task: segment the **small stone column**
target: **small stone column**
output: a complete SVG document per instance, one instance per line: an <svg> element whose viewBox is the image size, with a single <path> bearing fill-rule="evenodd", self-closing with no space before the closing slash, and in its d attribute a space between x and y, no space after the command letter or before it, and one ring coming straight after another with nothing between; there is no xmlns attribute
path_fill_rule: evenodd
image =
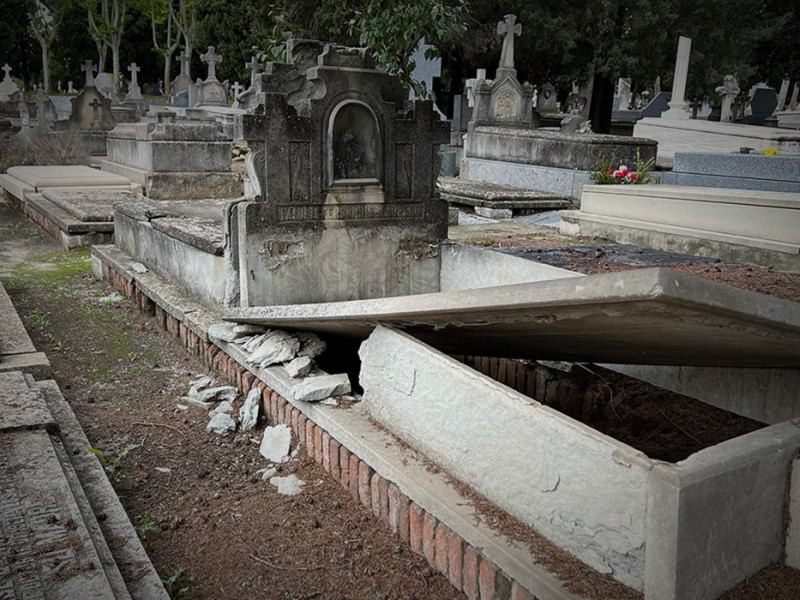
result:
<svg viewBox="0 0 800 600"><path fill-rule="evenodd" d="M671 99L668 104L669 109L662 114L662 118L688 120L690 117L689 113L684 110L685 100L685 92L691 47L691 39L680 35L679 40L678 47Z"/></svg>

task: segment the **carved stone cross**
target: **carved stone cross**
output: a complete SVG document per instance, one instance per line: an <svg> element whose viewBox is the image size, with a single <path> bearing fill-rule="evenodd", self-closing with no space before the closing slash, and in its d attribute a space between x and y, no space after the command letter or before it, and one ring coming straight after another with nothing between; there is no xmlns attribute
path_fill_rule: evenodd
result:
<svg viewBox="0 0 800 600"><path fill-rule="evenodd" d="M233 92L233 98L236 99L243 90L243 86L237 81L231 86L231 88Z"/></svg>
<svg viewBox="0 0 800 600"><path fill-rule="evenodd" d="M505 15L504 20L497 25L497 34L504 36L499 68L504 69L514 69L514 36L520 36L522 31L522 25L516 23L516 15L511 14Z"/></svg>
<svg viewBox="0 0 800 600"><path fill-rule="evenodd" d="M86 78L85 87L94 87L94 78L93 73L97 70L97 66L93 65L91 60L85 60L81 68L86 74Z"/></svg>
<svg viewBox="0 0 800 600"><path fill-rule="evenodd" d="M140 67L137 66L137 63L133 62L127 69L131 74L131 87L138 86L137 76L137 72L140 72Z"/></svg>
<svg viewBox="0 0 800 600"><path fill-rule="evenodd" d="M715 90L716 93L722 96L722 102L720 120L722 122L731 122L731 107L734 100L741 90L736 79L733 75L725 75L722 86L718 86Z"/></svg>
<svg viewBox="0 0 800 600"><path fill-rule="evenodd" d="M181 75L187 75L187 64L191 58L186 55L185 51L181 51L180 55L179 55L177 60L181 63L180 69L181 71Z"/></svg>
<svg viewBox="0 0 800 600"><path fill-rule="evenodd" d="M260 63L255 56L252 56L250 62L244 64L246 68L250 69L251 73L251 77L250 88L254 87L258 75L263 69Z"/></svg>
<svg viewBox="0 0 800 600"><path fill-rule="evenodd" d="M223 56L215 54L215 46L208 46L208 50L205 54L201 54L200 57L201 61L208 64L208 79L211 80L216 79L215 68L216 63L221 63L223 60Z"/></svg>
<svg viewBox="0 0 800 600"><path fill-rule="evenodd" d="M5 75L4 79L6 80L10 79L10 73L12 69L7 63L2 67L3 72L4 71L5 71Z"/></svg>

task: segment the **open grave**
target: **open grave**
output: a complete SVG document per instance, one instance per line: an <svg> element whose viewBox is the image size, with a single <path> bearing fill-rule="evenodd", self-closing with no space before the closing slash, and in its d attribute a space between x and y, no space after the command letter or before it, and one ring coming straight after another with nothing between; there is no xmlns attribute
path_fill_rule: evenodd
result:
<svg viewBox="0 0 800 600"><path fill-rule="evenodd" d="M446 483L452 476L590 566L653 598L714 597L788 552L787 564L798 566L797 520L788 526L785 498L798 496L789 479L800 442L796 389L800 381L800 315L796 304L661 270L585 276L504 254L447 242L444 204L437 196L438 146L448 136L426 101L407 104L395 81L376 70L362 50L294 40L285 64L272 63L261 77L262 102L240 122L251 149L248 172L256 193L241 200L135 201L116 204L117 245L93 247L94 270L136 300L190 347L248 389L255 380L265 383L264 409L269 418L288 425L327 469L469 595L464 548L477 552L501 598L521 589L538 597L574 597L528 553L474 520L458 487ZM591 426L593 409L609 411L597 379L591 386L563 383L572 380L546 361L565 361L593 369L596 362L616 371L651 370L651 379L676 380L675 369L696 369L694 380L711 387L722 371L741 391L709 403L744 415L756 404L760 423L740 424L733 435L669 460L656 458ZM318 366L308 375L290 376L288 359L272 364L243 346L248 335L223 321L335 334L361 339L360 359L347 355L348 343L335 347L362 399L346 410L306 400L305 390L328 375ZM435 475L403 455L409 446L444 472ZM702 384L689 395L703 402ZM266 350L269 335L256 342ZM770 381L753 385L759 375Z"/></svg>

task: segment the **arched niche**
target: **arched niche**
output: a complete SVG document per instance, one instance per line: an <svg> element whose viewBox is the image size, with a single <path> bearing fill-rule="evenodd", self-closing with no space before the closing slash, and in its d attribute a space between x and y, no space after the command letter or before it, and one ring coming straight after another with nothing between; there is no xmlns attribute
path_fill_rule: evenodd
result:
<svg viewBox="0 0 800 600"><path fill-rule="evenodd" d="M347 100L337 105L331 114L328 129L329 182L333 184L339 182L350 185L360 183L379 183L381 171L381 149L380 130L376 116L370 107L363 102L352 100Z"/></svg>

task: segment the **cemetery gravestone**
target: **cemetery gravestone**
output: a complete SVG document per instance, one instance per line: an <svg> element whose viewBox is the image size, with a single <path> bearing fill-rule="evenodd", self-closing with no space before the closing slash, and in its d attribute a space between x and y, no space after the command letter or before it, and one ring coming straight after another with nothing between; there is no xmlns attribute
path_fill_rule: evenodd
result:
<svg viewBox="0 0 800 600"><path fill-rule="evenodd" d="M685 111L685 99L684 99L691 48L691 39L680 35L678 46L672 93L669 103L669 109L661 116L664 118L685 120L690 118L689 113Z"/></svg>
<svg viewBox="0 0 800 600"><path fill-rule="evenodd" d="M751 113L747 118L748 122L754 125L763 125L766 119L774 113L778 104L776 91L772 88L768 87L760 87L755 90L750 101L750 107Z"/></svg>
<svg viewBox="0 0 800 600"><path fill-rule="evenodd" d="M228 102L227 92L224 85L216 79L215 65L223 61L223 56L215 54L215 46L209 46L208 51L200 56L201 60L208 65L208 76L206 80L197 82L199 97L198 106L208 105L211 106L227 106Z"/></svg>
<svg viewBox="0 0 800 600"><path fill-rule="evenodd" d="M111 101L112 106L117 106L120 104L116 89L116 86L112 74L108 73L99 73L94 79L94 86L107 98Z"/></svg>
<svg viewBox="0 0 800 600"><path fill-rule="evenodd" d="M720 120L722 122L731 122L732 118L731 106L736 97L741 91L735 78L733 75L726 75L722 86L718 86L714 91L722 97L722 102Z"/></svg>
<svg viewBox="0 0 800 600"><path fill-rule="evenodd" d="M129 65L128 70L131 75L131 80L128 88L128 92L125 99L125 103L143 103L144 101L138 81L138 74L140 67L134 62Z"/></svg>
<svg viewBox="0 0 800 600"><path fill-rule="evenodd" d="M249 147L248 174L258 192L255 201L238 204L232 208L241 304L245 306L300 303L398 295L438 290L439 244L446 236L447 205L438 198L439 145L447 142L449 125L440 121L429 101L407 101L407 93L397 78L376 69L367 50L305 40L291 40L286 63L270 63L261 78L262 97L253 113L236 116Z"/></svg>
<svg viewBox="0 0 800 600"><path fill-rule="evenodd" d="M20 91L19 87L11 78L10 73L12 69L7 63L1 68L5 73L3 80L0 83L0 102L9 102L14 94Z"/></svg>

